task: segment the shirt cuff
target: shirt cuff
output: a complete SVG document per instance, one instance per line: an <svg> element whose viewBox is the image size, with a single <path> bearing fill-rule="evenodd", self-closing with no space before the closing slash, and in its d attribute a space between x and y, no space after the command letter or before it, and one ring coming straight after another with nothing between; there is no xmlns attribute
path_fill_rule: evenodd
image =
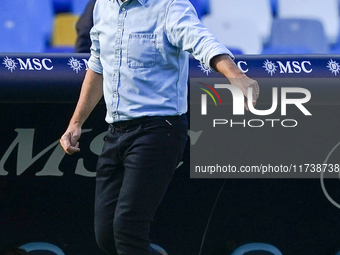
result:
<svg viewBox="0 0 340 255"><path fill-rule="evenodd" d="M210 64L211 59L216 56L219 55L225 54L230 56L233 60L235 59L234 55L231 52L231 51L224 46L223 45L219 45L218 47L211 49L208 55L207 56L206 62L204 64L205 67L209 69L213 72L219 72L213 68Z"/></svg>
<svg viewBox="0 0 340 255"><path fill-rule="evenodd" d="M103 68L101 64L100 59L96 57L93 55L91 55L88 62L88 65L91 70L97 73L102 74L103 72Z"/></svg>

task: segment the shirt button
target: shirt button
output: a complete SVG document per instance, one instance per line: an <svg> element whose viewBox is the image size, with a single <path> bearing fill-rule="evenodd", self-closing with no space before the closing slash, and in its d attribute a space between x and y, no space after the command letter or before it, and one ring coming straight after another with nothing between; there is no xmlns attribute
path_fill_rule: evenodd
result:
<svg viewBox="0 0 340 255"><path fill-rule="evenodd" d="M118 76L118 72L115 72L114 75L117 76Z"/></svg>
<svg viewBox="0 0 340 255"><path fill-rule="evenodd" d="M124 8L122 8L123 13L126 9Z"/></svg>
<svg viewBox="0 0 340 255"><path fill-rule="evenodd" d="M121 32L123 30L120 28L119 27L118 32Z"/></svg>

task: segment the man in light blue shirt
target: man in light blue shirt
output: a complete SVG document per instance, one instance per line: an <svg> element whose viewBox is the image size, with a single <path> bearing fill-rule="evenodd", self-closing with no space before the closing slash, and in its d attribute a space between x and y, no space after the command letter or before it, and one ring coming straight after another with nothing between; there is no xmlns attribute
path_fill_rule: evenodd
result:
<svg viewBox="0 0 340 255"><path fill-rule="evenodd" d="M94 25L90 33L92 42L89 69L86 74L77 106L67 129L60 141L65 151L69 154L80 151L78 141L81 134L81 127L103 94L107 110L105 119L110 126L102 153L98 160L96 186L95 217L95 231L98 244L108 254L131 255L160 254L150 248L148 236L150 226L157 208L162 199L177 165L181 159L186 142L187 122L185 114L187 110L187 100L188 58L190 53L206 67L224 74L232 84L240 88L246 96L247 89L252 88L253 94L251 99L255 105L259 92L259 88L257 82L249 78L238 69L232 59L232 53L215 39L213 35L202 25L193 7L188 0L97 0L94 10Z"/></svg>
<svg viewBox="0 0 340 255"><path fill-rule="evenodd" d="M184 114L187 110L187 89L188 67L189 51L196 58L209 67L211 58L219 54L227 54L232 56L231 52L216 41L198 19L194 9L188 1L128 1L120 6L118 1L98 1L94 13L94 26L90 34L93 43L91 49L92 54L89 63L90 70L104 75L104 95L107 106L106 122L110 123L121 120L126 120L142 116L167 115L177 115Z"/></svg>

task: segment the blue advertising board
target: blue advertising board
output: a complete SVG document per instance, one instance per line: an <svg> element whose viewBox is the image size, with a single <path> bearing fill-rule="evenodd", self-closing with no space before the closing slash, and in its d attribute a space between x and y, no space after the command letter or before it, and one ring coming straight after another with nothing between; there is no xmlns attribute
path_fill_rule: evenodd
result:
<svg viewBox="0 0 340 255"><path fill-rule="evenodd" d="M96 160L101 151L106 130L104 102L100 102L84 125L80 142L81 152L70 156L66 155L59 145L59 139L65 130L75 107L87 66L88 54L12 54L0 54L0 230L0 251L10 246L34 241L49 242L59 246L68 255L102 254L96 244L93 229L93 209ZM190 178L190 148L194 150L203 139L202 130L189 129L190 138L182 161L175 174L164 199L157 212L150 234L151 240L165 248L170 255L198 254L207 222L220 189L224 185L219 197L208 228L202 254L215 254L226 251L226 244L240 245L249 242L263 242L273 244L285 254L320 254L340 248L339 211L340 197L339 173L323 178L320 172L314 171L312 178L272 176L268 178L230 178L225 176L213 178ZM250 165L267 152L270 159L275 158L275 164L279 164L281 159L273 152L280 152L282 157L303 158L299 164L340 164L339 131L340 57L328 55L246 56L236 56L235 62L242 71L259 82L262 92L258 102L258 108L268 109L272 102L271 87L303 87L311 92L311 100L306 106L313 116L304 118L295 130L265 128L254 130L250 128L228 129L226 142L222 144L211 144L212 148L223 148L227 159L235 165L245 162ZM189 91L196 89L193 83L207 80L220 81L223 77L219 74L210 72L196 60L190 58ZM201 103L190 99L189 109ZM302 118L298 110L288 118ZM232 103L230 96L223 99L229 107ZM208 104L208 110L217 109L212 107Z"/></svg>

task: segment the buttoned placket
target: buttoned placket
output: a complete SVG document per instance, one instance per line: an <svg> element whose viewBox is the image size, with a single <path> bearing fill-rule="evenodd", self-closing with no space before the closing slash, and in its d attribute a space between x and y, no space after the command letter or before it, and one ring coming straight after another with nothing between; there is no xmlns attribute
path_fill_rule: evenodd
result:
<svg viewBox="0 0 340 255"><path fill-rule="evenodd" d="M114 63L113 70L112 99L111 108L112 112L112 116L115 122L119 119L118 112L118 103L119 95L118 90L120 74L120 69L122 58L122 41L124 26L124 20L126 16L126 10L127 12L126 3L123 3L120 7L118 18L116 36L114 46L115 61Z"/></svg>

